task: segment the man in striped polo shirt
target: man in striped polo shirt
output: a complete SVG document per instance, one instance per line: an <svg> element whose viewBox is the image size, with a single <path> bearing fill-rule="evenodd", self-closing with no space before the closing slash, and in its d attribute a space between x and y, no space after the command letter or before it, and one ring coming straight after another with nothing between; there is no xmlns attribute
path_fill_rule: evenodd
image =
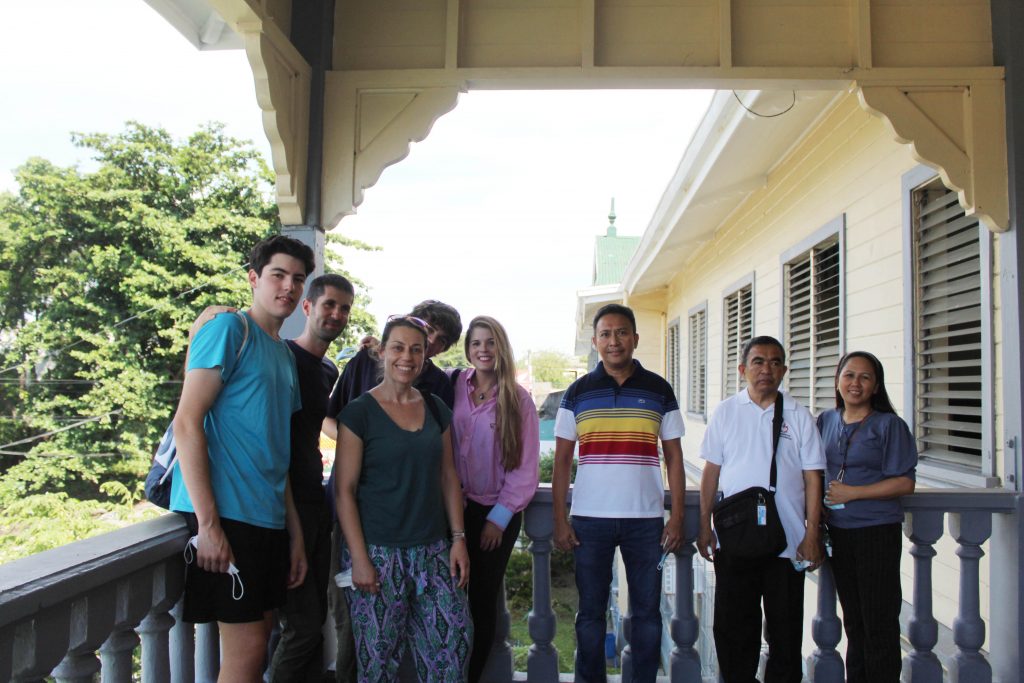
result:
<svg viewBox="0 0 1024 683"><path fill-rule="evenodd" d="M606 681L604 647L607 609L615 547L620 550L626 572L631 618L632 682L654 683L659 666L662 621L660 612L661 574L658 565L662 553L675 551L682 545L685 483L681 446L684 424L672 387L661 377L643 368L632 356L639 340L632 310L616 303L601 307L594 319L594 344L601 359L595 369L572 384L565 393L556 418L556 448L552 487L554 518L554 543L558 549L574 551L579 607L576 618L577 651L575 665L576 680L585 683ZM569 520L565 515L571 465L576 441L579 445L579 460ZM660 438L671 496L671 515L664 521L664 482L657 447Z"/></svg>

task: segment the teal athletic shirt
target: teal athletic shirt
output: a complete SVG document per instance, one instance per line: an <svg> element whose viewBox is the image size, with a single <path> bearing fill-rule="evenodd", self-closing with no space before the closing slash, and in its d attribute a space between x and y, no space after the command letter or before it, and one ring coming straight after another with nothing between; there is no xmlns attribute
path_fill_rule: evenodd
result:
<svg viewBox="0 0 1024 683"><path fill-rule="evenodd" d="M218 368L225 383L203 423L208 444L211 484L219 516L265 528L280 529L285 528L285 488L290 462L290 429L292 413L302 408L294 358L284 341L271 338L247 314L249 337L236 368L236 355L245 335L244 325L236 314L219 314L198 331L191 344L188 370ZM171 509L175 511L195 512L180 473L176 473L172 480Z"/></svg>
<svg viewBox="0 0 1024 683"><path fill-rule="evenodd" d="M429 395L435 401L442 424L438 425L428 408L424 406L424 426L416 431L404 430L394 423L371 394L363 394L345 407L339 416L339 421L363 441L363 457L356 499L365 540L369 544L391 547L408 547L429 544L447 536L447 521L441 487L442 433L451 423L451 411L438 396Z"/></svg>

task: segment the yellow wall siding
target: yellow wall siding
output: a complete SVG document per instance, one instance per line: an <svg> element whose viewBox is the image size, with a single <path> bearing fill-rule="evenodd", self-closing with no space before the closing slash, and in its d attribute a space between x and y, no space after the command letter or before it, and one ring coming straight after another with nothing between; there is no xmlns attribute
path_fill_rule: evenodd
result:
<svg viewBox="0 0 1024 683"><path fill-rule="evenodd" d="M878 355L886 369L886 384L896 409L903 414L904 331L904 241L902 176L917 166L909 147L895 143L881 121L864 113L850 95L838 103L791 153L771 171L766 187L752 194L718 229L713 238L679 266L680 273L668 288L666 319L680 318L681 364L685 367L688 342L687 310L707 301L707 407L709 416L722 399L723 351L722 290L754 272L754 333L781 336L781 254L803 241L834 218L845 214L845 350L866 349ZM958 605L959 561L954 552L956 543L947 536L939 543L934 568L934 607L936 618L950 626ZM688 419L683 451L688 461L699 464L699 448L706 426L702 420ZM912 564L904 557L904 598L912 599ZM981 581L983 619L989 616L987 563ZM998 322L994 322L997 391L1000 387ZM992 299L998 321L998 299ZM681 393L686 391L684 375Z"/></svg>

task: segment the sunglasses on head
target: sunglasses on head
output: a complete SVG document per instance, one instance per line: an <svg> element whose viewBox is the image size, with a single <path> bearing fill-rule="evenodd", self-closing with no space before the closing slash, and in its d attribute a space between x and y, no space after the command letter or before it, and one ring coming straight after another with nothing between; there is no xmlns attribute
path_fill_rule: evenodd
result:
<svg viewBox="0 0 1024 683"><path fill-rule="evenodd" d="M414 316L401 314L388 316L386 323L389 324L396 321L406 321L423 330L429 335L434 334L434 328L425 320Z"/></svg>

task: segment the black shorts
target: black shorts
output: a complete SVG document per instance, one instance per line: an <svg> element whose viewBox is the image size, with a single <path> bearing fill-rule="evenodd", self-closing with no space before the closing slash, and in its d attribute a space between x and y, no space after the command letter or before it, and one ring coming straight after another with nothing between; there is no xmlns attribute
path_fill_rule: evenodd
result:
<svg viewBox="0 0 1024 683"><path fill-rule="evenodd" d="M285 529L269 529L233 520L221 518L221 526L233 551L239 579L234 579L230 574L209 572L200 568L194 561L187 566L184 596L183 621L194 623L220 622L229 623L245 623L263 620L266 612L281 607L285 601L290 564L288 534ZM197 533L197 521L194 514L183 514L193 535Z"/></svg>

